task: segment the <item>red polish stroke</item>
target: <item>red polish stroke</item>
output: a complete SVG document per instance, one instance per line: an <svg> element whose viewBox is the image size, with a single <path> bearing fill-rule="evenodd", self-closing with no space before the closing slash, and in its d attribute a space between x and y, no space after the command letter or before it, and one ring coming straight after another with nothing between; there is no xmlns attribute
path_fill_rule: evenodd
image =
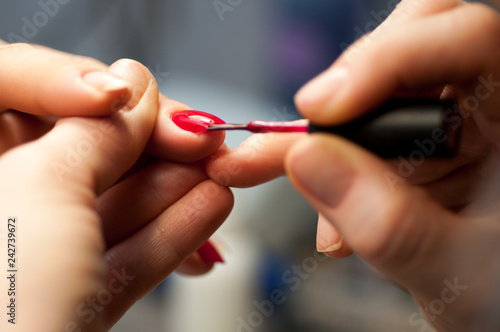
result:
<svg viewBox="0 0 500 332"><path fill-rule="evenodd" d="M175 113L171 116L173 122L179 127L184 130L189 131L195 133L202 133L206 132L207 127L212 124L223 124L226 122L221 119L211 114L205 112L190 110L186 110Z"/></svg>

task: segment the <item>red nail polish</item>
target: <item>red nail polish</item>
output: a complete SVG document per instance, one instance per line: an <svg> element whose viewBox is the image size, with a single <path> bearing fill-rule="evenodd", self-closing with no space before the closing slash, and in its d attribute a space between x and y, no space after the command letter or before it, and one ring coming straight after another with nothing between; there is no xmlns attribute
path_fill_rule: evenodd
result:
<svg viewBox="0 0 500 332"><path fill-rule="evenodd" d="M171 116L172 121L179 127L184 130L189 131L195 133L201 133L206 132L208 125L213 124L224 124L225 122L219 118L211 114L205 112L190 110L186 110L175 113Z"/></svg>
<svg viewBox="0 0 500 332"><path fill-rule="evenodd" d="M209 263L224 263L224 261L220 254L219 254L217 250L210 242L211 241L206 241L197 251L197 252L203 260Z"/></svg>

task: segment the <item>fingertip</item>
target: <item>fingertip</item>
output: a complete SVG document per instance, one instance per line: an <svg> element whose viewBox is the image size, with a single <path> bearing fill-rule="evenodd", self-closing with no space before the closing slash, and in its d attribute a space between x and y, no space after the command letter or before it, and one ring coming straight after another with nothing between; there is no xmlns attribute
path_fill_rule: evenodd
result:
<svg viewBox="0 0 500 332"><path fill-rule="evenodd" d="M134 84L118 74L71 62L64 60L61 56L57 56L57 60L52 60L47 55L45 61L54 61L45 73L39 74L47 77L41 77L34 81L41 81L45 83L39 87L38 94L36 88L32 89L28 87L25 89L31 89L35 97L33 103L21 102L22 110L35 114L51 114L61 116L106 116L120 109L130 101ZM40 50L36 52L45 52Z"/></svg>
<svg viewBox="0 0 500 332"><path fill-rule="evenodd" d="M356 174L355 168L350 154L345 151L347 142L342 142L342 139L330 135L322 134L315 134L305 138L292 147L285 160L285 168L293 184L308 198L332 208L340 204L343 198L350 187Z"/></svg>
<svg viewBox="0 0 500 332"><path fill-rule="evenodd" d="M234 205L235 200L234 195L232 190L226 186L213 182L216 184L224 191L224 195L225 197L221 199L223 203L225 199L224 210L221 212L224 217L224 220L228 217L232 210Z"/></svg>
<svg viewBox="0 0 500 332"><path fill-rule="evenodd" d="M115 75L110 72L100 71L92 71L85 73L82 77L83 81L92 88L96 89L101 92L107 93L108 92L121 91L125 91L130 90L131 87L130 84L123 79Z"/></svg>
<svg viewBox="0 0 500 332"><path fill-rule="evenodd" d="M215 245L209 240L207 240L201 247L197 249L197 252L203 260L209 263L223 263L225 262L219 251Z"/></svg>
<svg viewBox="0 0 500 332"><path fill-rule="evenodd" d="M334 225L324 215L320 213L318 218L317 237L316 243L317 251L324 254L329 257L334 258L343 258L353 254L349 247L345 243L343 238Z"/></svg>
<svg viewBox="0 0 500 332"><path fill-rule="evenodd" d="M128 83L129 91L130 96L126 106L130 109L136 106L142 98L144 94L147 91L156 95L155 99L158 100L158 91L156 81L153 76L146 67L137 61L130 59L121 59L113 63L109 68L108 73L115 76ZM118 108L118 104L114 107Z"/></svg>
<svg viewBox="0 0 500 332"><path fill-rule="evenodd" d="M182 129L172 121L172 115L180 111L190 109L189 107L179 102L169 99L162 95L160 96L159 115L152 136L148 144L148 153L158 157L181 162L194 162L202 160L216 151L223 145L225 138L225 131L215 131L199 133L195 133Z"/></svg>
<svg viewBox="0 0 500 332"><path fill-rule="evenodd" d="M81 87L80 84L75 85L75 89L67 91L70 95L68 99L75 106L71 108L66 107L56 114L63 116L106 116L119 110L129 102L132 96L133 87L131 83L120 77L109 72L103 71L83 71L81 74ZM52 111L46 107L48 113ZM65 97L61 95L61 99Z"/></svg>
<svg viewBox="0 0 500 332"><path fill-rule="evenodd" d="M346 258L352 255L353 253L353 251L345 245L342 245L341 247L335 250L331 251L319 251L318 249L318 252L322 253L327 256L334 259L341 259Z"/></svg>
<svg viewBox="0 0 500 332"><path fill-rule="evenodd" d="M82 116L105 115L111 113L110 106L118 98L126 97L128 88L123 83L118 84L117 77L114 84L98 84L99 68L95 66L77 60L72 56L55 51L35 47L29 44L16 43L1 45L2 59L0 66L0 86L3 92L0 97L0 102L3 107L17 110L22 112L39 115ZM86 83L85 77L88 73L90 85ZM112 83L109 75L104 74L108 79L108 83ZM100 78L102 83L105 78Z"/></svg>
<svg viewBox="0 0 500 332"><path fill-rule="evenodd" d="M263 173L261 167L255 167L254 161L252 161L248 154L240 148L221 148L206 158L204 161L207 174L213 181L223 186L239 188L249 188L263 183L275 177L275 172L270 171L273 175L267 172Z"/></svg>
<svg viewBox="0 0 500 332"><path fill-rule="evenodd" d="M182 263L177 267L176 272L183 275L188 276L199 276L207 273L211 271L215 264L204 260L202 258L198 253L195 253L190 256Z"/></svg>
<svg viewBox="0 0 500 332"><path fill-rule="evenodd" d="M127 78L134 87L134 95L127 105L128 110L119 113L114 116L101 118L91 117L65 117L59 121L54 128L38 142L53 151L50 153L51 165L59 165L55 174L59 181L63 181L67 178L73 181L83 179L91 184L92 189L98 194L109 188L113 184L135 163L143 151L155 123L157 107L157 88L148 84L150 80L140 67L128 61L128 65L122 67L122 71L115 71L116 75Z"/></svg>
<svg viewBox="0 0 500 332"><path fill-rule="evenodd" d="M348 89L350 71L347 65L343 64L341 65L335 65L319 75L308 83L298 91L294 98L296 106L303 116L319 124L332 124L338 121L336 117L336 109L337 101L341 99L344 90Z"/></svg>
<svg viewBox="0 0 500 332"><path fill-rule="evenodd" d="M296 187L306 198L333 226L325 223L322 229L328 231L328 226L332 235L322 239L318 233L318 249L330 257L338 258L348 256L352 249L367 261L388 272L400 272L401 263L410 264L418 263L419 258L437 248L443 231L451 224L447 219L449 214L429 198L422 189L400 182L395 185L385 175L391 170L382 160L344 140L316 135L311 135L316 137L307 138L292 149L287 161L287 170L291 175L292 181Z"/></svg>

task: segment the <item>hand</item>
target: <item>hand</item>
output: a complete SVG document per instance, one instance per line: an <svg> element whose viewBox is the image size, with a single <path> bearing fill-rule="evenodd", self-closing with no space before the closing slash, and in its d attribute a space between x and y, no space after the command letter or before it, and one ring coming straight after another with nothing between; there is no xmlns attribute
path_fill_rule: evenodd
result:
<svg viewBox="0 0 500 332"><path fill-rule="evenodd" d="M158 95L155 80L145 67L131 60L120 60L109 68L96 60L70 55L40 47L14 44L1 46L0 79L0 104L3 111L0 115L0 215L3 221L0 239L8 239L7 218L15 217L15 244L15 297L3 292L1 298L4 304L15 298L16 326L8 322L9 316L1 320L2 330L36 331L107 331L133 303L150 291L179 266L185 272L194 274L208 271L212 265L193 253L213 233L228 214L232 206L232 195L228 189L209 180L200 160L218 148L225 139L221 133L195 135L179 129L170 120L170 114L188 107ZM3 277L0 282L1 289L8 290L12 281ZM7 259L1 259L1 271L8 271Z"/></svg>
<svg viewBox="0 0 500 332"><path fill-rule="evenodd" d="M500 303L500 295L496 286L500 278L497 263L500 257L500 237L498 199L500 128L500 19L497 13L486 6L453 0L408 0L402 2L387 21L371 34L354 44L326 71L303 88L296 96L296 104L304 116L320 124L332 124L350 120L394 96L428 96L453 98L461 104L461 118L451 113L448 120L463 130L462 146L456 158L448 160L405 160L413 169L406 173L401 160L385 162L341 138L324 135L312 135L302 138L283 138L292 149L280 148L279 154L286 154L285 169L296 187L320 213L318 229L318 248L334 257L342 257L354 251L369 263L410 291L425 314L415 313L409 317L409 324L424 330L430 323L440 331L498 331L500 324L496 310ZM209 174L215 178L230 164L241 167L225 184L250 185L281 173L280 155L269 156L266 152L278 150L271 138L255 149L252 164L240 160L246 147L235 151L222 151L208 161ZM257 181L248 178L246 168L253 168ZM257 165L267 163L273 165L259 172Z"/></svg>

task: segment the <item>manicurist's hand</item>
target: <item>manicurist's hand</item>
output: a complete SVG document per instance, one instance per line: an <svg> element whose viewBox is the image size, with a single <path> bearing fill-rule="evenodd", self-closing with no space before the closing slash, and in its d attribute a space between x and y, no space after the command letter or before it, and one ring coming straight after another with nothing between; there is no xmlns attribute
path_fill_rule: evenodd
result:
<svg viewBox="0 0 500 332"><path fill-rule="evenodd" d="M304 87L296 96L297 107L304 116L319 124L334 124L351 120L393 97L410 96L454 98L461 106L460 114L448 114L450 123L463 132L461 146L456 157L448 160L425 160L417 159L384 161L342 138L325 135L311 135L307 137L282 137L278 147L271 138L264 141L255 136L245 146L233 151L222 150L207 162L212 177L225 173L233 175L224 178L228 184L248 186L282 173L280 158L286 153L284 168L296 187L320 213L318 232L318 248L334 257L342 257L354 251L370 264L410 291L423 311L409 316L409 324L423 330L431 324L441 331L499 331L500 325L497 309L500 305L500 271L498 267L500 256L500 218L498 205L500 180L498 150L500 142L500 17L494 10L482 5L453 0L406 0L401 3L387 21L372 33L354 44L328 69ZM244 159L245 151L253 151L252 163Z"/></svg>
<svg viewBox="0 0 500 332"><path fill-rule="evenodd" d="M2 227L0 237L4 251L0 265L1 271L16 270L0 280L4 313L0 325L2 331L107 331L132 304L154 288L177 267L186 273L197 274L209 270L213 264L195 253L227 216L232 206L232 196L229 190L209 179L200 160L218 148L224 139L221 133L198 135L181 130L170 119L170 114L188 107L158 95L157 83L145 67L133 60L121 60L108 67L98 61L30 45L0 45L0 184L0 215ZM13 250L7 260L7 245Z"/></svg>

